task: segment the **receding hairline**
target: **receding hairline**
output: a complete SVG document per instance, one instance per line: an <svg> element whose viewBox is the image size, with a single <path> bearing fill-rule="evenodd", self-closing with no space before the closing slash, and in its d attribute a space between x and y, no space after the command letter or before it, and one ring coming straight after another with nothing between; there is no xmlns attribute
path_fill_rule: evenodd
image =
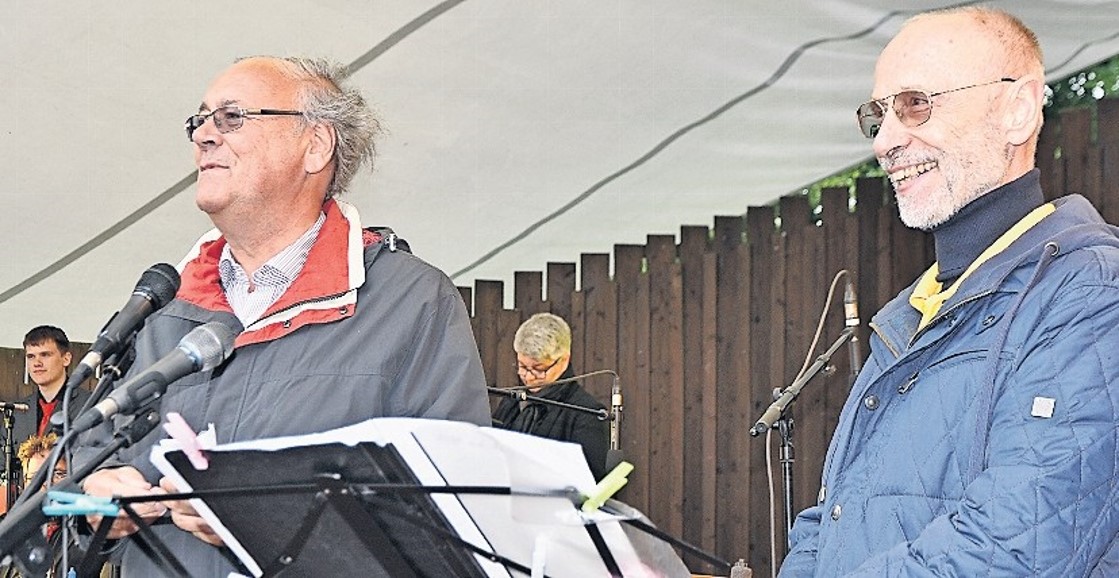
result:
<svg viewBox="0 0 1119 578"><path fill-rule="evenodd" d="M979 6L966 6L925 12L912 17L903 24L902 31L913 25L944 18L960 17L983 33L993 48L1000 53L1001 58L984 58L995 76L1008 76L1016 78L1029 74L1044 78L1043 54L1036 34L1017 17L1003 10Z"/></svg>
<svg viewBox="0 0 1119 578"><path fill-rule="evenodd" d="M234 64L259 62L270 67L283 77L300 83L315 84L338 92L342 90L336 85L332 79L312 73L300 64L301 59L267 55L256 55L236 58ZM309 61L313 59L305 59Z"/></svg>

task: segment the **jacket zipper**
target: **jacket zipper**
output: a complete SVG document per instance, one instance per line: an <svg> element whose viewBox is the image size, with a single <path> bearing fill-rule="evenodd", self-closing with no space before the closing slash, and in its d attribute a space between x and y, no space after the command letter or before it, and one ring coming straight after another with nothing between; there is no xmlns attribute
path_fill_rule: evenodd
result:
<svg viewBox="0 0 1119 578"><path fill-rule="evenodd" d="M249 331L258 329L271 323L269 320L281 314L296 308L305 306L311 304L336 299L345 295L351 291L357 290L355 288L331 295L318 297L309 299L295 303L274 312L267 317L259 319L251 324L244 330Z"/></svg>

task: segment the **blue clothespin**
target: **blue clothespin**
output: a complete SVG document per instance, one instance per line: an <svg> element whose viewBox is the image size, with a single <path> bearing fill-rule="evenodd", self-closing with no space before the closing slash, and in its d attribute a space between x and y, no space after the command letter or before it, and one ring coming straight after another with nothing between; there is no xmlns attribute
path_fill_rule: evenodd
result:
<svg viewBox="0 0 1119 578"><path fill-rule="evenodd" d="M81 515L96 514L114 517L119 515L121 508L108 497L94 497L81 493L50 490L47 496L47 500L42 509L43 513L49 516Z"/></svg>

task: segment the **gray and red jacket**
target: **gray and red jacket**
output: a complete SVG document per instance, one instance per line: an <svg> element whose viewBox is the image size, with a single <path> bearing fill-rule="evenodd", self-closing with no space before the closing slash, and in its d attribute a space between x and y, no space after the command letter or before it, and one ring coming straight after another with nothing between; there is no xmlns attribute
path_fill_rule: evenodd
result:
<svg viewBox="0 0 1119 578"><path fill-rule="evenodd" d="M484 425L491 423L483 372L467 312L457 289L442 272L409 253L390 250L382 236L362 229L355 208L332 199L323 206L327 218L300 274L283 296L237 338L233 355L217 369L191 375L172 383L162 402L161 412L178 411L197 432L213 423L219 443L320 432L377 417L392 416L458 420ZM217 265L225 241L214 231L201 239L180 267L183 281L175 300L148 320L137 337L135 369L143 370L172 350L187 332L199 325L216 320L240 328L222 292ZM194 576L226 576L232 568L223 552L168 524L153 527ZM134 448L120 454L120 461L138 467L153 484L160 478L148 459L150 447L163 435L159 429ZM124 561L125 576L159 575L137 548L130 547Z"/></svg>

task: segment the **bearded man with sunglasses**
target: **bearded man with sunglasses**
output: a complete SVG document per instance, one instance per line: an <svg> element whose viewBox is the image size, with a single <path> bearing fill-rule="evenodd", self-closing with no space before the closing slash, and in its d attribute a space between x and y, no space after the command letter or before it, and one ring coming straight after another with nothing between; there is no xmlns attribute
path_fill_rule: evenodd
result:
<svg viewBox="0 0 1119 578"><path fill-rule="evenodd" d="M1042 59L1035 35L1012 15L985 8L964 8L913 17L883 51L876 66L873 100L858 108L858 123L892 182L902 222L935 236L936 263L872 318L871 354L844 407L825 462L818 503L800 514L790 534L792 549L781 569L781 577L861 576L1113 576L1119 571L1119 248L1119 235L1084 198L1071 194L1046 203L1034 158L1041 126L1044 83Z"/></svg>
<svg viewBox="0 0 1119 578"><path fill-rule="evenodd" d="M198 325L218 321L241 330L232 355L221 367L173 381L161 403L161 412L178 412L196 432L212 427L219 443L314 433L388 415L453 420L490 425L484 375L468 317L459 292L443 273L410 254L391 232L363 228L357 210L338 198L359 168L371 163L379 124L359 92L347 84L345 68L321 61L295 58L254 57L238 61L215 79L185 127L198 171L196 202L217 228L202 238L182 263L182 285L174 301L151 317L137 336L135 369L143 370L175 348L180 339ZM153 524L151 529L193 576L226 576L233 572L245 573L219 537L186 501L138 503L142 517ZM178 489L161 478L147 456L161 432L157 431L84 481L83 490L94 495L158 495ZM127 539L121 568L125 576L158 576L163 573ZM122 516L113 523L111 537L128 536L138 528ZM86 447L74 461L93 452Z"/></svg>

